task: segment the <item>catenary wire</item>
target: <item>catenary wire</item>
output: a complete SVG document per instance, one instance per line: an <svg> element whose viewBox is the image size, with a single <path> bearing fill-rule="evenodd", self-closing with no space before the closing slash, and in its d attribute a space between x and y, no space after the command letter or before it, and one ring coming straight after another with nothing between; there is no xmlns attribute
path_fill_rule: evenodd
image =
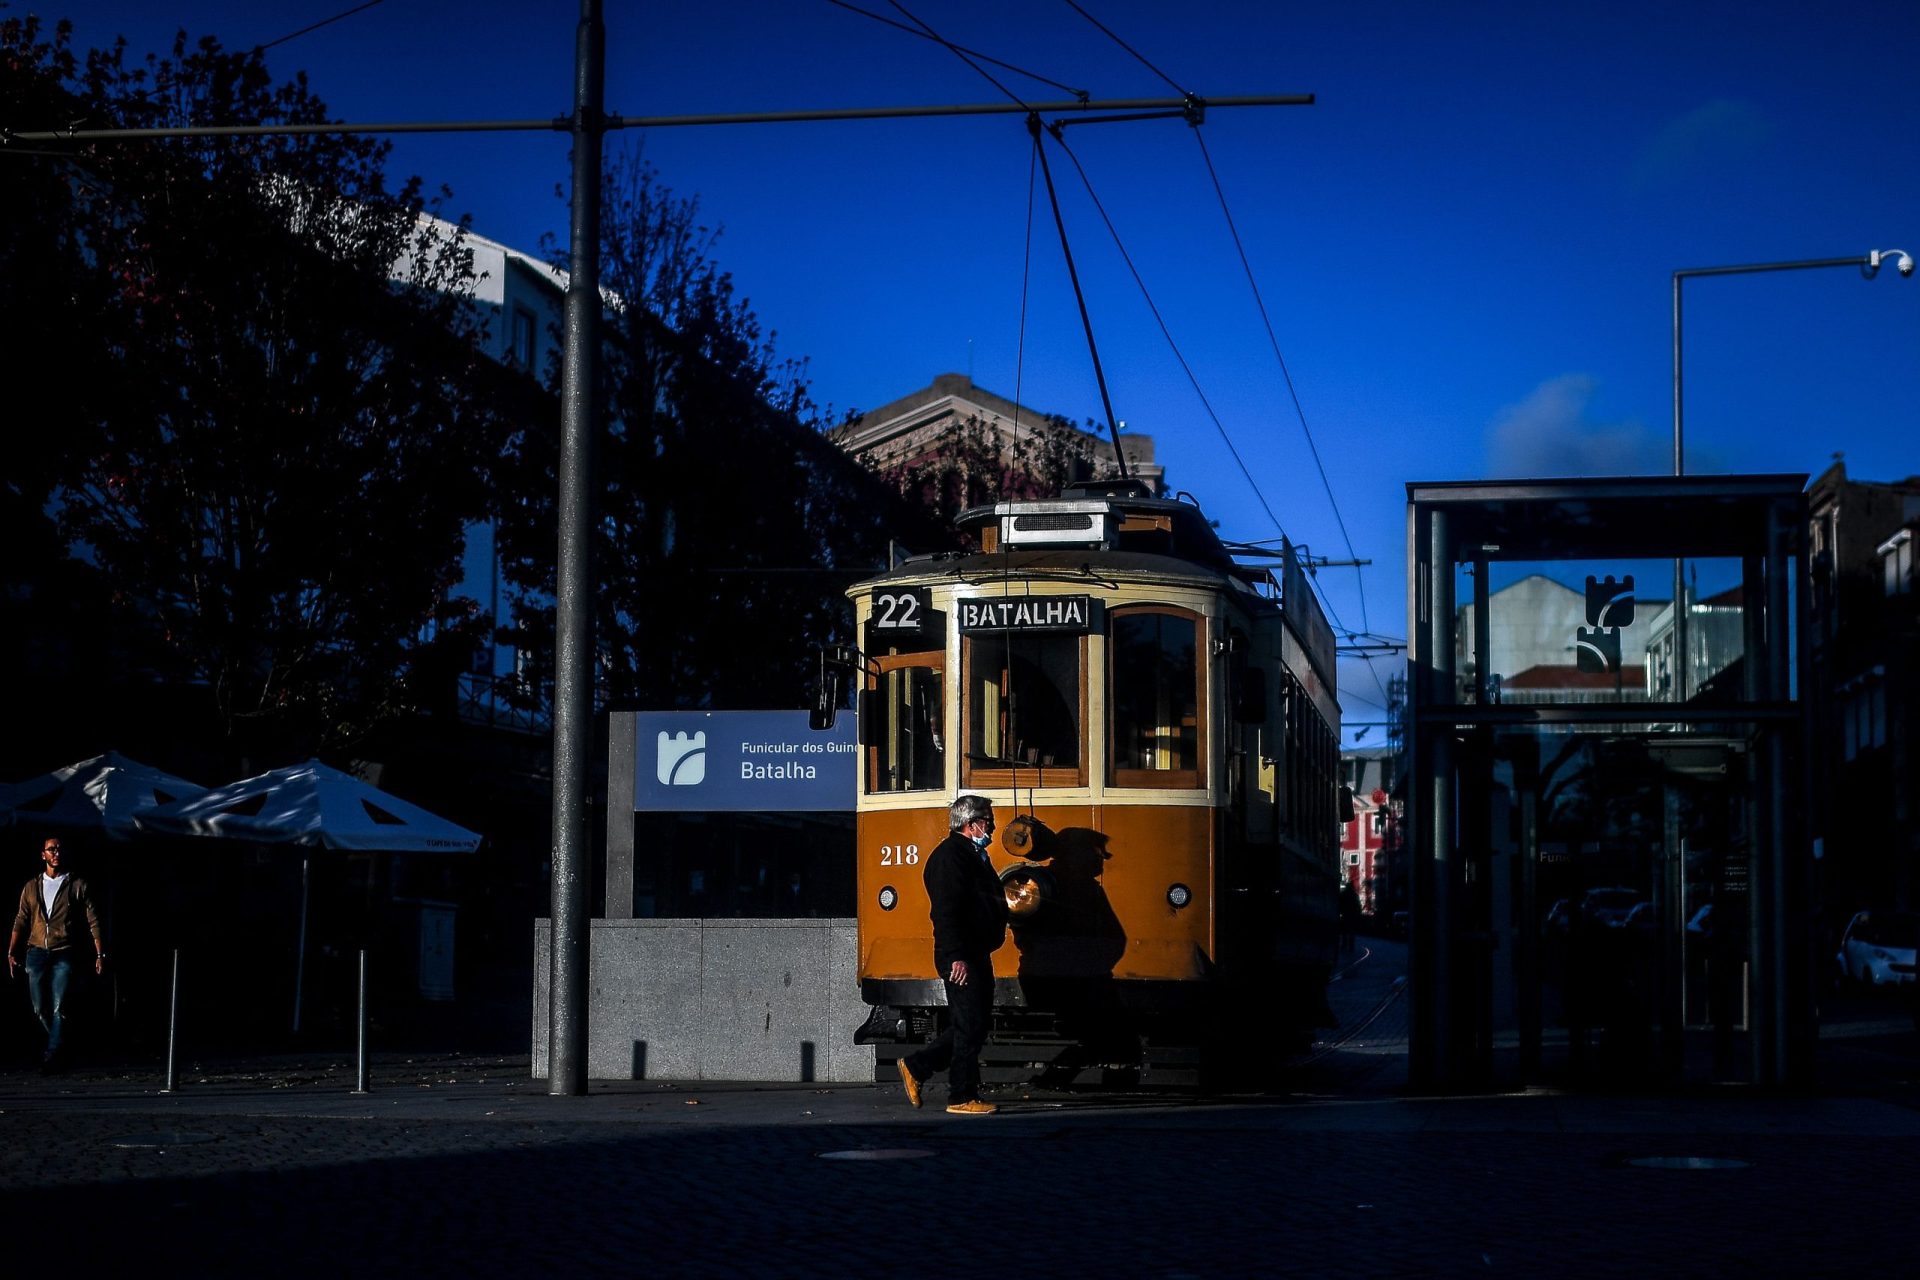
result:
<svg viewBox="0 0 1920 1280"><path fill-rule="evenodd" d="M1316 443L1314 439L1296 388L1279 348L1273 327L1234 221L1220 181L1199 128L1194 128L1193 133L1212 181L1230 232L1268 336L1314 460L1350 558L1358 559L1337 501L1335 497ZM1176 91L1184 97L1193 98L1192 94L1114 32L1097 19L1075 0L1063 0L1066 4L1087 21L1107 36ZM1370 623L1366 601L1365 581L1360 566L1356 565L1355 569L1362 628L1362 633L1370 631ZM1368 670L1379 683L1378 675L1369 664ZM1240 459L1236 450L1234 454L1237 463ZM1263 507L1267 505L1263 495L1261 499ZM1383 697L1387 696L1383 687L1381 691ZM1259 491L1256 485L1254 490L1258 496ZM1243 473L1247 470L1242 462ZM1333 613L1329 603L1329 614Z"/></svg>
<svg viewBox="0 0 1920 1280"><path fill-rule="evenodd" d="M1056 142L1073 162L1082 182L1114 241L1115 245L1141 293L1164 337L1225 445L1271 523L1285 537L1286 533L1284 526L1276 515L1212 406L1192 369L1174 339L1125 247L1111 219L1093 188L1090 179L1078 158L1060 135L1058 129L1051 131ZM917 26L930 38L943 45L1014 102L1019 103L1023 100L1004 85L964 50L942 36L897 0L889 0L893 7ZM1140 61L1184 97L1189 98L1193 96L1091 15L1072 0L1067 0L1068 4L1084 18ZM1324 601L1326 608L1335 625L1343 631L1348 630L1333 609L1330 601ZM1388 696L1377 674L1369 661L1367 669L1380 689L1383 699ZM1363 587L1360 601L1364 626L1366 622L1366 611ZM1341 522L1343 537L1346 531L1336 505L1335 510L1336 520ZM1025 296L1023 283L1023 308L1022 331L1024 336L1024 318ZM1348 537L1347 544L1352 557L1351 541ZM1314 455L1318 464L1317 447ZM1290 390L1292 385L1289 375L1288 382ZM1210 172L1212 167L1209 157L1208 163ZM1118 442L1116 433L1115 443L1117 450ZM1237 231L1234 237L1238 245ZM1019 393L1016 387L1016 402ZM1243 264L1246 259L1242 251ZM1303 414L1302 421L1304 428L1305 422ZM1325 478L1322 468L1323 484ZM1264 304L1262 310L1264 319Z"/></svg>
<svg viewBox="0 0 1920 1280"><path fill-rule="evenodd" d="M1231 237L1245 273L1264 327L1316 467L1350 558L1358 558L1311 429L1296 387L1278 344L1276 334L1215 167L1200 130L1194 129L1193 134L1219 201ZM1357 564L1355 570L1359 591L1362 631L1370 629L1363 576Z"/></svg>
<svg viewBox="0 0 1920 1280"><path fill-rule="evenodd" d="M1066 4L1093 26L1111 39L1123 49L1184 97L1191 98L1192 94L1172 79L1074 0L1065 0Z"/></svg>
<svg viewBox="0 0 1920 1280"><path fill-rule="evenodd" d="M1017 440L1024 373L1024 346L1029 298L1030 271L1032 252L1032 231L1040 141L1036 136L1030 151L1029 185L1025 231L1023 242L1023 261L1021 303L1017 339L1016 368L1014 406L1014 432Z"/></svg>
<svg viewBox="0 0 1920 1280"><path fill-rule="evenodd" d="M1114 225L1093 187L1084 167L1057 130L1050 130L1056 143L1072 162L1096 210L1100 215L1155 321L1226 447L1271 523L1285 537L1286 531L1249 470L1169 329Z"/></svg>
<svg viewBox="0 0 1920 1280"><path fill-rule="evenodd" d="M1286 531L1242 457L1170 331L1112 221L1077 156L1060 135L1060 130L1050 130L1057 144L1073 163L1094 206L1108 229L1118 251L1178 363L1187 377L1202 405L1266 515L1284 538ZM1321 601L1335 626L1343 632L1349 631L1328 599ZM1377 671L1369 661L1365 668L1377 686L1383 699L1389 697Z"/></svg>
<svg viewBox="0 0 1920 1280"><path fill-rule="evenodd" d="M1008 88L958 46L947 40L897 0L888 0L894 8L923 30L927 36L943 45L1016 104L1026 106L1025 100Z"/></svg>
<svg viewBox="0 0 1920 1280"><path fill-rule="evenodd" d="M366 0L366 2L273 40L255 46L254 50L258 52L270 49L384 3L384 0Z"/></svg>
<svg viewBox="0 0 1920 1280"><path fill-rule="evenodd" d="M1083 101L1090 100L1090 91L1068 85L1032 71L963 46L948 45L954 50L985 63L1024 76L1037 82L1073 95ZM916 28L853 4L846 0L827 0L827 3L922 39L944 44L948 44L930 31Z"/></svg>

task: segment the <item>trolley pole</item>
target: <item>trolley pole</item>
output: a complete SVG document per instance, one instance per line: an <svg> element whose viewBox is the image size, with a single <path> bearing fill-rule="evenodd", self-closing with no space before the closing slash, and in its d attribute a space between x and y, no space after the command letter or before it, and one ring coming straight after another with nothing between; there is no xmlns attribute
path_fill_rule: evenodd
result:
<svg viewBox="0 0 1920 1280"><path fill-rule="evenodd" d="M550 1096L576 1096L585 1093L589 872L588 805L594 654L590 571L592 446L596 427L595 394L600 298L598 282L605 39L600 0L582 0L577 35L572 143L571 262L567 296L559 470L554 723L548 1066Z"/></svg>

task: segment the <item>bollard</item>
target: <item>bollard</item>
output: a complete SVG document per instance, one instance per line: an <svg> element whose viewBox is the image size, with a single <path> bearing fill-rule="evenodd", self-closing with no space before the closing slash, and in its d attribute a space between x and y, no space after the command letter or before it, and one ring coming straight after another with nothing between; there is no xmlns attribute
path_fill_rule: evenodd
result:
<svg viewBox="0 0 1920 1280"><path fill-rule="evenodd" d="M364 948L359 951L358 1011L358 1050L355 1094L363 1095L369 1093L369 1021L368 998L368 951Z"/></svg>
<svg viewBox="0 0 1920 1280"><path fill-rule="evenodd" d="M172 963L165 1075L165 1086L161 1092L171 1094L177 1090L177 1038L180 970L180 951L176 947L172 954Z"/></svg>

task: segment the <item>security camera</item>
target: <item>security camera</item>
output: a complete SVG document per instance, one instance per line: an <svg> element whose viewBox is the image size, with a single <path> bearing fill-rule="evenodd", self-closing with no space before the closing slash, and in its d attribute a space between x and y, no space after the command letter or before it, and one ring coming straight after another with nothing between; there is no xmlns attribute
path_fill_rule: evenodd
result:
<svg viewBox="0 0 1920 1280"><path fill-rule="evenodd" d="M1873 250L1868 256L1867 272L1870 276L1889 258L1894 259L1894 265L1902 277L1913 277L1915 269L1915 261L1910 254L1902 250Z"/></svg>

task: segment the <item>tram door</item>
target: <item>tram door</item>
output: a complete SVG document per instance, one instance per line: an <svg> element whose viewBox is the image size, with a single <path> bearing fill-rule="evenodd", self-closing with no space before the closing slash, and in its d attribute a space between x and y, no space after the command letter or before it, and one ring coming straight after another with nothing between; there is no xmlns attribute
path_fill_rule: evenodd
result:
<svg viewBox="0 0 1920 1280"><path fill-rule="evenodd" d="M1627 1083L1669 1079L1731 1079L1740 1076L1751 982L1748 906L1752 838L1748 745L1744 740L1570 730L1488 734L1458 744L1461 834L1467 874L1464 913L1486 925L1467 934L1485 940L1467 982L1488 1002L1475 1012L1495 1061L1512 1060L1521 1079Z"/></svg>

